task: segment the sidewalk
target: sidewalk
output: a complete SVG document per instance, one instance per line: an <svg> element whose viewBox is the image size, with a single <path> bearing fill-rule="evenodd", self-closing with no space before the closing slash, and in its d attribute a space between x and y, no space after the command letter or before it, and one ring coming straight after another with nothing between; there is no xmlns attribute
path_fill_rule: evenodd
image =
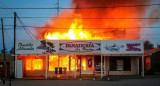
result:
<svg viewBox="0 0 160 86"><path fill-rule="evenodd" d="M74 79L70 80L36 80L16 79L12 80L11 85L12 86L107 86L105 85L112 86L143 86L141 85L150 86L160 86L160 75L146 75L145 77L131 76L113 76L111 77L110 75L110 80L99 79L97 80L82 80L84 79L80 80L79 79L73 80ZM5 85L2 84L2 81L0 81L0 86L9 86L9 80L7 80Z"/></svg>

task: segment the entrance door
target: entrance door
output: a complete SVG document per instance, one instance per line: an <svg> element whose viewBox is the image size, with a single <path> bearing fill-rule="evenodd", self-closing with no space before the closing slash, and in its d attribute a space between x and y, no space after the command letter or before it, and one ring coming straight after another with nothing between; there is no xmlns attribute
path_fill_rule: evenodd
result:
<svg viewBox="0 0 160 86"><path fill-rule="evenodd" d="M74 72L78 70L78 58L77 56L75 61L75 57L73 56L67 56L69 55L63 56L59 56L53 55L55 56L49 56L49 63L48 74L48 78L62 78L66 77L64 78L73 77L75 76ZM76 65L75 63L76 62Z"/></svg>
<svg viewBox="0 0 160 86"><path fill-rule="evenodd" d="M93 74L93 65L94 67L93 62L94 61L93 56L81 56L81 62L82 70L81 68L82 74Z"/></svg>

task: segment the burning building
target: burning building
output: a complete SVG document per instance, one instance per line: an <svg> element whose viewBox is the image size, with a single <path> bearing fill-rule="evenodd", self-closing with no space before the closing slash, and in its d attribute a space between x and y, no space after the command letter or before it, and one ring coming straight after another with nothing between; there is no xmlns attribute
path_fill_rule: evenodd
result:
<svg viewBox="0 0 160 86"><path fill-rule="evenodd" d="M138 34L140 30L139 22L142 20L136 20L130 19L136 17L143 16L145 11L144 8L145 7L137 8L132 7L128 8L122 6L133 6L138 5L142 3L150 3L145 0L141 1L137 0L116 0L112 1L106 0L72 0L71 7L76 8L71 10L62 10L62 11L57 18L53 20L54 17L50 19L50 23L45 24L42 28L36 30L39 39L32 41L21 40L17 41L16 46L16 54L19 56L16 56L16 78L35 77L55 78L60 77L73 77L75 78L80 77L84 74L91 75L95 76L96 74L101 76L101 77L109 75L139 75L140 71L143 76L143 58L142 60L142 67L140 67L139 59L143 56L144 51L143 46L143 42Z"/></svg>
<svg viewBox="0 0 160 86"><path fill-rule="evenodd" d="M139 60L142 55L143 58L143 41L141 40L88 40L33 40L29 41L19 40L16 44L16 54L19 56L16 56L16 78L37 77L54 78L65 77L69 78L72 77L77 78L78 76L80 79L82 75L100 75L101 77L109 75L139 75L140 70L139 65Z"/></svg>

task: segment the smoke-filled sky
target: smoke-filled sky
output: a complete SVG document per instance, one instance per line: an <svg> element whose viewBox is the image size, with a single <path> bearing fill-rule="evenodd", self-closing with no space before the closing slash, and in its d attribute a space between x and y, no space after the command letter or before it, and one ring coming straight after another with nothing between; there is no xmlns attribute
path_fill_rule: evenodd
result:
<svg viewBox="0 0 160 86"><path fill-rule="evenodd" d="M160 4L160 0L59 0L59 7L62 8L70 8L68 7L77 8L84 8L82 9L68 9L60 10L59 16L64 17L75 17L75 14L81 14L80 17L83 18L103 18L101 19L82 19L84 27L85 28L130 28L139 27L131 30L125 29L121 32L120 29L106 29L103 31L103 35L108 34L114 37L114 39L122 38L127 39L129 36L129 38L138 39L149 40L155 44L155 46L158 42L160 45L160 24L159 19L149 19L152 18L160 18L160 11L159 9L160 5L151 5L154 4ZM5 40L6 45L8 52L13 46L13 17L13 12L17 12L18 15L26 26L32 26L27 28L37 37L41 37L38 39L42 39L42 35L46 29L42 28L36 28L33 26L40 27L49 26L67 28L71 21L68 21L62 25L62 22L66 22L66 20L54 18L55 17L57 17L57 9L0 9L0 18L4 18ZM56 8L57 6L57 0L0 0L0 8ZM17 27L17 40L31 40L31 39L22 27ZM2 34L0 30L0 50L2 50ZM132 18L130 19L102 19L104 18ZM17 19L17 26L21 26L21 25ZM46 17L44 18L33 18L35 17ZM138 18L147 18L145 19L136 19ZM110 8L102 8L104 7L112 7ZM141 6L143 5L150 5L148 6ZM57 29L53 29L57 31L59 30ZM102 7L100 8L95 8L97 7ZM22 18L24 17L29 17L27 18ZM146 27L151 27L149 28L144 28ZM98 30L100 29L94 29L96 30L94 31ZM31 38L35 39L33 36Z"/></svg>

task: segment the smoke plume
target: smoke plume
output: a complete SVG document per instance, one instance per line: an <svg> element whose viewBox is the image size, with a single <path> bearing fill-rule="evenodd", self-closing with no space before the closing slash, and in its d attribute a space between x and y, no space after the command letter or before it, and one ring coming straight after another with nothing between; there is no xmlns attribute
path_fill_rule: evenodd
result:
<svg viewBox="0 0 160 86"><path fill-rule="evenodd" d="M47 24L43 27L48 29L46 29L37 31L39 33L43 36L45 32L57 32L62 33L67 32L70 26L74 19L75 18L81 19L82 21L83 26L83 30L90 32L92 35L93 36L98 36L102 38L103 39L107 39L105 40L111 39L115 40L120 39L120 40L127 39L140 39L140 35L138 35L140 32L141 26L138 24L141 22L145 22L141 19L136 19L138 18L142 18L144 17L149 6L141 6L143 5L147 5L152 3L152 0L72 0L71 7L76 9L67 9L69 10L64 9L59 15L60 18L56 19L52 18L50 20L50 24L47 23ZM151 13L150 17L154 17L153 13L152 15ZM152 23L159 22L157 21L152 21ZM47 28L49 27L53 27L51 28ZM154 9L157 10L159 9Z"/></svg>

